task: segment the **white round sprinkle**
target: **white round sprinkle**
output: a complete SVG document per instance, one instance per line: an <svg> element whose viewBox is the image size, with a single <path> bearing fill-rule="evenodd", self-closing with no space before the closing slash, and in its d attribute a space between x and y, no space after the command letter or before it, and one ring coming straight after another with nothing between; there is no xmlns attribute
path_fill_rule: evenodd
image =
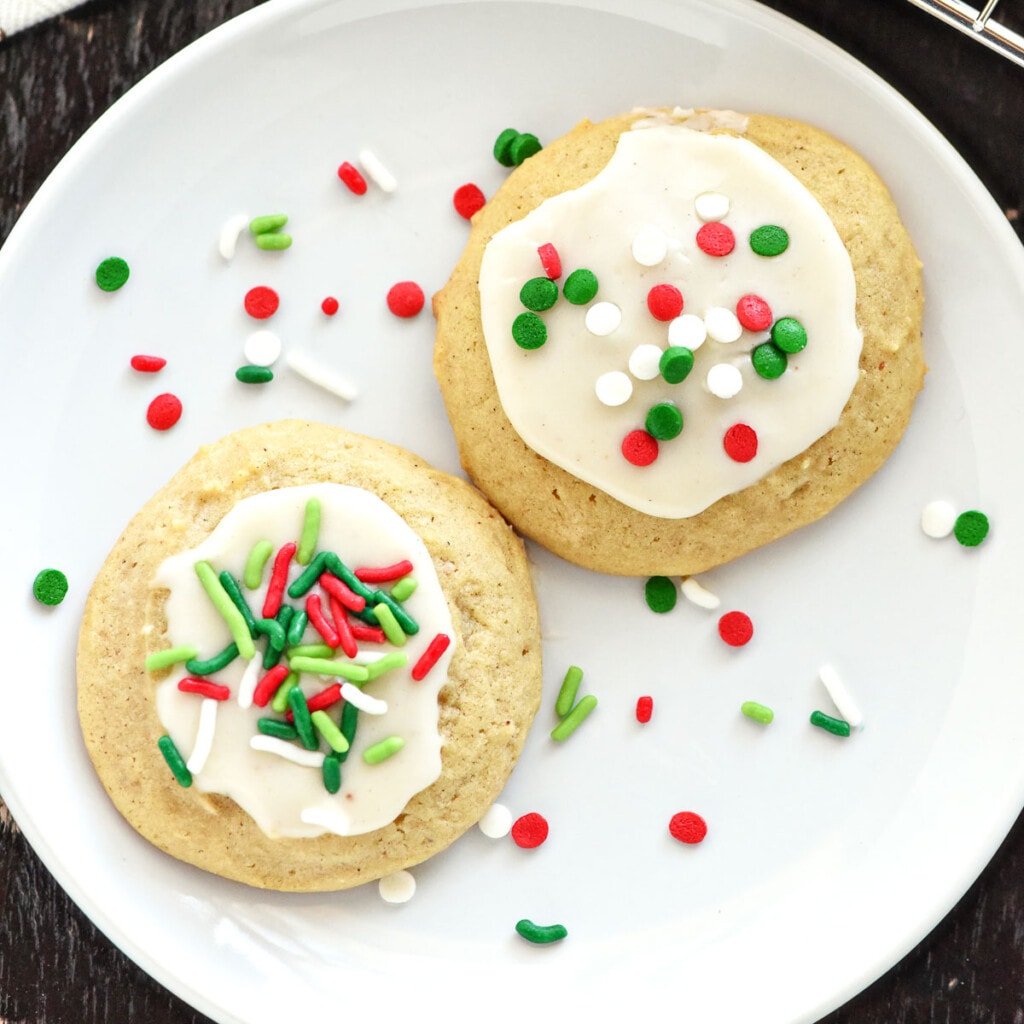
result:
<svg viewBox="0 0 1024 1024"><path fill-rule="evenodd" d="M717 596L709 591L694 577L688 577L682 581L681 590L684 597L692 603L707 610L715 610L720 607L721 601Z"/></svg>
<svg viewBox="0 0 1024 1024"><path fill-rule="evenodd" d="M651 267L660 263L667 256L668 241L665 235L659 228L648 225L641 229L634 238L632 244L632 253L634 260L642 266Z"/></svg>
<svg viewBox="0 0 1024 1024"><path fill-rule="evenodd" d="M218 249L221 256L226 262L232 260L236 251L238 238L248 225L250 218L247 214L238 214L226 221L220 231L218 242Z"/></svg>
<svg viewBox="0 0 1024 1024"><path fill-rule="evenodd" d="M819 677L840 715L853 729L860 729L863 724L863 716L837 672L830 664L820 666Z"/></svg>
<svg viewBox="0 0 1024 1024"><path fill-rule="evenodd" d="M187 768L194 775L200 774L204 768L211 751L216 727L217 712L219 701L212 698L204 698L201 704L198 729L191 754L187 762Z"/></svg>
<svg viewBox="0 0 1024 1024"><path fill-rule="evenodd" d="M621 322L621 309L613 303L601 301L588 308L585 318L585 325L588 331L596 336L603 337L607 336L617 329Z"/></svg>
<svg viewBox="0 0 1024 1024"><path fill-rule="evenodd" d="M953 505L943 500L937 500L926 505L922 512L921 521L921 528L928 537L939 539L947 537L953 530L957 516L957 512Z"/></svg>
<svg viewBox="0 0 1024 1024"><path fill-rule="evenodd" d="M384 901L391 904L404 904L412 898L416 890L416 883L414 877L407 871L401 870L383 877L378 882L379 894Z"/></svg>
<svg viewBox="0 0 1024 1024"><path fill-rule="evenodd" d="M721 221L728 215L730 208L730 198L718 192L710 191L702 193L696 197L694 203L695 211L700 219L705 222Z"/></svg>
<svg viewBox="0 0 1024 1024"><path fill-rule="evenodd" d="M705 312L704 321L708 336L715 341L723 343L732 343L739 339L742 333L742 327L734 312L724 307L711 307Z"/></svg>
<svg viewBox="0 0 1024 1024"><path fill-rule="evenodd" d="M606 406L615 407L623 405L631 397L633 390L633 385L628 375L620 371L611 371L600 376L595 383L595 391L599 400Z"/></svg>
<svg viewBox="0 0 1024 1024"><path fill-rule="evenodd" d="M660 372L659 365L663 351L659 346L651 344L644 344L636 347L629 357L628 366L630 373L639 380L651 380L657 378Z"/></svg>
<svg viewBox="0 0 1024 1024"><path fill-rule="evenodd" d="M281 342L279 337L273 332L267 329L261 329L250 334L244 344L244 356L248 363L259 366L271 366L279 357L281 353Z"/></svg>
<svg viewBox="0 0 1024 1024"><path fill-rule="evenodd" d="M672 320L669 325L668 332L669 345L686 347L696 352L707 338L707 329L703 319L696 315L686 313Z"/></svg>
<svg viewBox="0 0 1024 1024"><path fill-rule="evenodd" d="M496 803L491 806L478 823L479 830L490 839L500 839L509 834L513 821L512 813L507 807L500 803Z"/></svg>
<svg viewBox="0 0 1024 1024"><path fill-rule="evenodd" d="M717 397L724 399L732 398L742 389L743 383L741 372L736 366L726 363L721 363L713 365L708 372L706 380L708 391Z"/></svg>

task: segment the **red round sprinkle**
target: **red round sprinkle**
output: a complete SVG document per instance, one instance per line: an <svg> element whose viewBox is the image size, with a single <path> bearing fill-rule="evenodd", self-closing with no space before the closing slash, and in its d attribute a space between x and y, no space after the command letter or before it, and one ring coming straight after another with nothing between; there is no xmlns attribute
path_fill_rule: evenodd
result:
<svg viewBox="0 0 1024 1024"><path fill-rule="evenodd" d="M721 617L718 624L719 635L726 644L735 647L743 646L749 642L753 635L753 625L749 616L739 611L730 611Z"/></svg>
<svg viewBox="0 0 1024 1024"><path fill-rule="evenodd" d="M641 467L645 467L651 464L658 458L659 448L657 440L646 431L637 429L627 434L622 443L621 450L623 455L631 464Z"/></svg>
<svg viewBox="0 0 1024 1024"><path fill-rule="evenodd" d="M357 195L364 195L367 191L367 184L365 179L358 169L350 163L346 161L338 167L337 174L340 180L348 187L350 191Z"/></svg>
<svg viewBox="0 0 1024 1024"><path fill-rule="evenodd" d="M545 243L538 247L538 254L542 267L549 279L556 280L561 277L562 270L560 257L555 247L550 243Z"/></svg>
<svg viewBox="0 0 1024 1024"><path fill-rule="evenodd" d="M637 721L643 724L648 723L651 719L653 711L653 698L650 696L642 696L638 698L636 706L636 717Z"/></svg>
<svg viewBox="0 0 1024 1024"><path fill-rule="evenodd" d="M162 369L166 364L166 359L157 356L143 355L136 355L131 357L130 364L133 369L139 372L150 373L155 373Z"/></svg>
<svg viewBox="0 0 1024 1024"><path fill-rule="evenodd" d="M322 301L321 306L322 312L328 316L333 316L339 311L339 302L334 296L328 296Z"/></svg>
<svg viewBox="0 0 1024 1024"><path fill-rule="evenodd" d="M521 848L532 849L538 847L547 839L549 830L548 822L543 816L535 812L531 812L520 817L512 824L511 833L513 841Z"/></svg>
<svg viewBox="0 0 1024 1024"><path fill-rule="evenodd" d="M389 291L387 295L387 304L390 311L396 316L403 318L409 318L417 315L423 308L425 299L423 291L417 283L410 281L396 283Z"/></svg>
<svg viewBox="0 0 1024 1024"><path fill-rule="evenodd" d="M455 190L453 197L453 204L456 211L459 215L468 220L485 205L486 200L483 192L478 186L472 183L467 183Z"/></svg>
<svg viewBox="0 0 1024 1024"><path fill-rule="evenodd" d="M672 837L680 842L691 845L698 844L704 840L707 834L707 824L701 816L691 811L682 811L672 816L669 823L669 832Z"/></svg>
<svg viewBox="0 0 1024 1024"><path fill-rule="evenodd" d="M756 432L748 424L738 423L728 428L723 438L723 446L726 453L733 460L740 463L746 463L750 461L756 456L758 447L758 438Z"/></svg>
<svg viewBox="0 0 1024 1024"><path fill-rule="evenodd" d="M735 246L735 237L731 229L722 222L711 222L703 225L697 232L696 239L698 246L705 254L715 257L723 257L732 252Z"/></svg>
<svg viewBox="0 0 1024 1024"><path fill-rule="evenodd" d="M678 288L670 284L657 284L648 291L647 301L648 309L654 318L660 321L670 321L682 313L684 306L684 300L682 294Z"/></svg>
<svg viewBox="0 0 1024 1024"><path fill-rule="evenodd" d="M154 430L168 430L178 422L182 413L182 403L176 396L170 393L164 393L154 398L148 407L146 415L147 421Z"/></svg>
<svg viewBox="0 0 1024 1024"><path fill-rule="evenodd" d="M746 294L739 299L736 306L736 315L742 326L748 331L764 331L769 329L773 320L772 310L766 300L755 294Z"/></svg>
<svg viewBox="0 0 1024 1024"><path fill-rule="evenodd" d="M266 286L256 286L247 292L244 299L245 311L254 319L262 320L271 317L277 310L279 306L279 297L276 291Z"/></svg>

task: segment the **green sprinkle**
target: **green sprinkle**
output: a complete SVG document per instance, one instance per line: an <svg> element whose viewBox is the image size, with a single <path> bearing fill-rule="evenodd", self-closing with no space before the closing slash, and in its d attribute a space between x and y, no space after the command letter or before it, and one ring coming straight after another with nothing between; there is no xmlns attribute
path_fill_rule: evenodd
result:
<svg viewBox="0 0 1024 1024"><path fill-rule="evenodd" d="M328 571L339 578L355 593L368 601L372 598L374 592L372 588L368 586L356 577L353 571L333 552L326 552L325 563Z"/></svg>
<svg viewBox="0 0 1024 1024"><path fill-rule="evenodd" d="M319 745L314 730L306 698L299 686L289 690L287 701L294 717L294 725L300 740L305 748L309 750L315 750Z"/></svg>
<svg viewBox="0 0 1024 1024"><path fill-rule="evenodd" d="M346 752L349 748L349 743L325 710L319 710L312 713L311 719L314 726L333 751L339 753Z"/></svg>
<svg viewBox="0 0 1024 1024"><path fill-rule="evenodd" d="M275 214L255 217L249 224L249 230L253 236L256 236L270 232L276 232L286 224L288 220L288 216L283 214Z"/></svg>
<svg viewBox="0 0 1024 1024"><path fill-rule="evenodd" d="M238 368L235 373L236 379L241 382L247 384L260 384L267 383L273 380L274 376L273 372L269 367L256 365L247 364Z"/></svg>
<svg viewBox="0 0 1024 1024"><path fill-rule="evenodd" d="M692 350L684 346L670 346L662 354L659 361L659 370L664 380L670 384L677 384L686 379L694 366L694 354Z"/></svg>
<svg viewBox="0 0 1024 1024"><path fill-rule="evenodd" d="M411 576L407 576L397 581L393 586L391 590L391 596L397 601L403 602L409 598L415 591L418 585L417 581Z"/></svg>
<svg viewBox="0 0 1024 1024"><path fill-rule="evenodd" d="M771 338L775 345L785 353L792 354L798 353L806 347L808 339L805 329L799 320L791 317L783 317L776 321L771 328Z"/></svg>
<svg viewBox="0 0 1024 1024"><path fill-rule="evenodd" d="M150 672L154 672L168 668L175 664L189 661L197 657L199 651L193 646L177 646L154 652L147 655L145 661L145 669Z"/></svg>
<svg viewBox="0 0 1024 1024"><path fill-rule="evenodd" d="M400 603L385 591L379 590L372 593L372 604L383 603L389 607L402 630L409 636L416 635L419 631L419 625L405 610Z"/></svg>
<svg viewBox="0 0 1024 1024"><path fill-rule="evenodd" d="M568 936L568 932L564 925L557 924L542 926L537 925L528 919L520 919L515 926L516 932L523 938L532 943L544 945L560 941Z"/></svg>
<svg viewBox="0 0 1024 1024"><path fill-rule="evenodd" d="M551 739L558 741L563 741L569 737L590 714L598 704L596 696L588 695L581 699L567 716L551 731Z"/></svg>
<svg viewBox="0 0 1024 1024"><path fill-rule="evenodd" d="M401 647L406 644L407 639L392 610L387 604L381 602L374 606L374 613L389 642L396 646Z"/></svg>
<svg viewBox="0 0 1024 1024"><path fill-rule="evenodd" d="M365 666L368 674L367 683L396 668L402 667L408 663L408 655L398 652L392 652L382 656L381 658Z"/></svg>
<svg viewBox="0 0 1024 1024"><path fill-rule="evenodd" d="M298 672L307 672L318 675L340 677L355 683L365 683L368 678L367 668L349 662L299 656L290 658L289 665L292 670Z"/></svg>
<svg viewBox="0 0 1024 1024"><path fill-rule="evenodd" d="M258 248L262 250L271 251L278 251L288 249L292 244L292 238L289 234L281 233L264 233L256 236L255 241Z"/></svg>
<svg viewBox="0 0 1024 1024"><path fill-rule="evenodd" d="M570 666L565 675L558 694L555 706L556 713L560 719L564 719L571 711L575 703L577 694L583 677L583 670L576 666Z"/></svg>
<svg viewBox="0 0 1024 1024"><path fill-rule="evenodd" d="M789 236L787 231L778 225L766 224L754 230L749 237L749 243L752 250L759 255L769 257L777 256L786 251L789 245Z"/></svg>
<svg viewBox="0 0 1024 1024"><path fill-rule="evenodd" d="M192 786L193 777L184 760L169 735L162 735L158 741L158 746L167 764L179 785L185 788Z"/></svg>
<svg viewBox="0 0 1024 1024"><path fill-rule="evenodd" d="M288 693L298 685L299 679L299 674L291 671L288 676L284 679L272 698L271 705L272 709L277 713L282 714L286 712L288 708Z"/></svg>
<svg viewBox="0 0 1024 1024"><path fill-rule="evenodd" d="M325 788L330 794L336 794L341 789L341 767L342 757L336 753L332 753L325 757L322 767L322 775Z"/></svg>
<svg viewBox="0 0 1024 1024"><path fill-rule="evenodd" d="M493 154L496 160L502 165L506 167L512 167L515 163L511 154L511 148L514 141L518 138L520 133L515 128L507 128L500 132L495 141L493 148Z"/></svg>
<svg viewBox="0 0 1024 1024"><path fill-rule="evenodd" d="M257 634L266 636L271 647L279 652L284 650L286 642L286 632L282 624L274 619L262 618L254 621L254 629Z"/></svg>
<svg viewBox="0 0 1024 1024"><path fill-rule="evenodd" d="M298 564L303 565L309 564L317 545L321 519L321 502L314 498L306 502L303 524L296 554L296 560Z"/></svg>
<svg viewBox="0 0 1024 1024"><path fill-rule="evenodd" d="M850 726L847 722L841 719L835 718L816 710L810 716L810 723L813 725L840 737L849 737L851 731Z"/></svg>
<svg viewBox="0 0 1024 1024"><path fill-rule="evenodd" d="M209 562L199 561L194 565L195 572L212 603L227 625L241 655L248 660L254 656L255 650L252 636L241 613L228 596Z"/></svg>
<svg viewBox="0 0 1024 1024"><path fill-rule="evenodd" d="M118 290L126 283L130 275L130 270L126 261L119 257L110 257L102 261L96 269L95 274L96 283L103 291L112 292Z"/></svg>
<svg viewBox="0 0 1024 1024"><path fill-rule="evenodd" d="M773 380L778 378L786 371L788 362L787 354L773 342L769 341L756 346L751 353L751 362L756 373L761 377L767 380Z"/></svg>
<svg viewBox="0 0 1024 1024"><path fill-rule="evenodd" d="M537 312L548 310L554 305L558 298L558 286L554 281L546 277L536 277L526 282L522 287L520 293L520 300L527 309Z"/></svg>
<svg viewBox="0 0 1024 1024"><path fill-rule="evenodd" d="M298 731L294 726L286 722L271 718L260 718L257 722L257 726L260 733L289 741L298 739Z"/></svg>
<svg viewBox="0 0 1024 1024"><path fill-rule="evenodd" d="M645 421L645 427L648 433L659 440L671 440L679 436L683 428L683 414L673 402L662 402L656 404L649 409Z"/></svg>
<svg viewBox="0 0 1024 1024"><path fill-rule="evenodd" d="M251 636L255 629L255 618L245 598L242 593L238 582L228 571L224 570L219 575L220 582L232 602L238 609L245 621Z"/></svg>
<svg viewBox="0 0 1024 1024"><path fill-rule="evenodd" d="M288 595L293 599L297 599L305 595L315 584L328 566L329 553L322 551L313 558L306 568L292 583L288 589Z"/></svg>
<svg viewBox="0 0 1024 1024"><path fill-rule="evenodd" d="M352 611L351 614L365 623L374 626L379 626L377 618L372 606L374 602L373 591L367 601L369 602L365 608L359 612Z"/></svg>
<svg viewBox="0 0 1024 1024"><path fill-rule="evenodd" d="M290 605L283 604L274 619L281 627L284 632L285 640L290 627L291 622L296 613L296 609Z"/></svg>
<svg viewBox="0 0 1024 1024"><path fill-rule="evenodd" d="M59 605L65 598L68 588L68 581L66 575L58 569L48 568L39 572L36 576L33 583L33 594L36 600L45 605L52 606Z"/></svg>
<svg viewBox="0 0 1024 1024"><path fill-rule="evenodd" d="M741 706L741 713L747 717L764 725L770 724L774 718L774 714L773 710L766 706L753 701L746 701Z"/></svg>
<svg viewBox="0 0 1024 1024"><path fill-rule="evenodd" d="M563 290L566 299L571 303L577 305L584 305L588 303L596 296L598 289L598 281L596 275L588 269L580 268L569 274L564 283Z"/></svg>
<svg viewBox="0 0 1024 1024"><path fill-rule="evenodd" d="M321 658L332 658L335 650L325 644L309 644L307 645L299 645L289 648L287 653L290 661L293 657Z"/></svg>
<svg viewBox="0 0 1024 1024"><path fill-rule="evenodd" d="M186 661L186 671L192 676L206 676L222 670L238 656L239 652L237 644L233 642L209 659L203 660L193 658Z"/></svg>
<svg viewBox="0 0 1024 1024"><path fill-rule="evenodd" d="M516 344L524 350L535 350L543 346L547 339L547 328L544 322L535 312L525 312L518 315L512 323L512 336Z"/></svg>
<svg viewBox="0 0 1024 1024"><path fill-rule="evenodd" d="M273 545L268 541L264 540L256 543L250 552L246 562L243 577L243 581L246 587L251 590L257 589L261 585L263 570L273 550Z"/></svg>
<svg viewBox="0 0 1024 1024"><path fill-rule="evenodd" d="M350 747L354 740L358 723L359 711L358 707L350 702L346 702L343 707L341 718L341 731L343 735L348 742ZM344 762L348 755L348 751L339 754L339 761Z"/></svg>
<svg viewBox="0 0 1024 1024"><path fill-rule="evenodd" d="M678 594L676 585L666 576L652 576L645 583L645 600L651 611L661 614L670 611L676 606Z"/></svg>
<svg viewBox="0 0 1024 1024"><path fill-rule="evenodd" d="M961 513L956 519L953 530L956 540L965 547L975 547L981 544L987 536L990 528L989 520L985 514L977 510L971 510Z"/></svg>
<svg viewBox="0 0 1024 1024"><path fill-rule="evenodd" d="M308 614L303 610L299 610L294 615L288 627L286 637L286 643L289 649L289 656L291 656L291 649L301 646L308 623Z"/></svg>
<svg viewBox="0 0 1024 1024"><path fill-rule="evenodd" d="M370 765L376 765L390 758L404 747L404 740L397 736L390 736L365 749L362 755L364 762Z"/></svg>
<svg viewBox="0 0 1024 1024"><path fill-rule="evenodd" d="M527 159L541 151L542 145L537 136L530 133L521 133L510 145L509 153L515 166L519 166Z"/></svg>

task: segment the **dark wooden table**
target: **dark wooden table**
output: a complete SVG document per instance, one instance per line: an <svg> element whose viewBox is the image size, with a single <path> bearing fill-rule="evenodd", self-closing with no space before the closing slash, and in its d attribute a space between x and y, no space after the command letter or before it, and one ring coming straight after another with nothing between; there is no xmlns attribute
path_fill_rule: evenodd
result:
<svg viewBox="0 0 1024 1024"><path fill-rule="evenodd" d="M220 23L255 5L255 0L104 0L0 42L0 242L43 180L84 129L135 82L177 50ZM1017 213L1024 204L1024 72L899 0L769 0L771 5L840 44L893 84L929 117L973 166L1019 232L1024 224ZM0 804L0 1024L198 1024L207 1020L156 984L98 933L50 877ZM945 921L896 967L822 1024L1024 1024L1024 899L1017 879L1024 877L1024 822L1021 818L985 872ZM1005 22L1024 29L1024 0L1004 0Z"/></svg>

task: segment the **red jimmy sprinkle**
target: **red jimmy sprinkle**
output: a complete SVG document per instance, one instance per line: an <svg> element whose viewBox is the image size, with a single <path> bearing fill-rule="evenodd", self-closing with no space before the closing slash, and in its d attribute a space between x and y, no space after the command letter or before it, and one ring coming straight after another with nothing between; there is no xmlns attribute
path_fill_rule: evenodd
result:
<svg viewBox="0 0 1024 1024"><path fill-rule="evenodd" d="M182 414L182 403L176 396L170 393L164 393L154 398L148 407L146 415L147 421L153 429L163 431L170 429L178 422Z"/></svg>
<svg viewBox="0 0 1024 1024"><path fill-rule="evenodd" d="M364 195L367 191L367 184L365 179L358 169L353 165L346 161L339 166L337 172L338 177L349 189L353 193L357 195Z"/></svg>
<svg viewBox="0 0 1024 1024"><path fill-rule="evenodd" d="M545 243L538 247L538 254L542 267L549 279L556 280L560 278L562 273L562 268L559 254L553 244L549 243Z"/></svg>
<svg viewBox="0 0 1024 1024"><path fill-rule="evenodd" d="M740 611L730 611L721 617L718 624L718 629L721 639L727 644L734 647L742 647L751 640L754 631L752 622L749 616Z"/></svg>
<svg viewBox="0 0 1024 1024"><path fill-rule="evenodd" d="M468 220L484 206L486 201L484 194L478 186L472 183L467 183L457 188L453 196L453 204L455 209L460 216Z"/></svg>
<svg viewBox="0 0 1024 1024"><path fill-rule="evenodd" d="M166 364L167 360L161 357L149 355L140 355L131 356L130 364L133 369L139 372L148 373L155 373L160 371Z"/></svg>
<svg viewBox="0 0 1024 1024"><path fill-rule="evenodd" d="M645 695L638 698L635 712L637 721L642 724L648 723L651 719L653 711L653 697Z"/></svg>
<svg viewBox="0 0 1024 1024"><path fill-rule="evenodd" d="M715 257L723 257L732 252L735 246L735 236L731 229L722 222L710 222L703 225L697 233L696 240L699 247L705 254Z"/></svg>
<svg viewBox="0 0 1024 1024"><path fill-rule="evenodd" d="M387 304L390 311L396 316L402 318L410 318L416 316L423 308L425 300L422 288L414 282L410 281L396 283L387 293Z"/></svg>
<svg viewBox="0 0 1024 1024"><path fill-rule="evenodd" d="M684 300L682 294L678 288L670 284L657 284L648 291L647 301L648 309L653 317L660 321L666 322L674 319L682 313L684 306Z"/></svg>
<svg viewBox="0 0 1024 1024"><path fill-rule="evenodd" d="M422 680L434 666L450 645L451 639L445 634L437 634L416 663L411 672L412 679L417 682Z"/></svg>
<svg viewBox="0 0 1024 1024"><path fill-rule="evenodd" d="M708 829L705 820L695 812L689 811L682 811L672 816L669 823L669 832L672 837L682 843L691 845L698 844L703 841L707 834Z"/></svg>
<svg viewBox="0 0 1024 1024"><path fill-rule="evenodd" d="M279 296L275 290L266 286L255 286L247 292L244 299L244 307L249 316L255 319L262 320L273 316L279 306Z"/></svg>
<svg viewBox="0 0 1024 1024"><path fill-rule="evenodd" d="M362 582L369 583L387 582L399 579L410 574L414 570L411 561L404 560L389 566L377 567L362 567L354 570L355 577Z"/></svg>
<svg viewBox="0 0 1024 1024"><path fill-rule="evenodd" d="M520 848L533 849L544 843L548 836L549 826L545 818L536 812L531 812L520 817L513 824L511 830L512 839Z"/></svg>

